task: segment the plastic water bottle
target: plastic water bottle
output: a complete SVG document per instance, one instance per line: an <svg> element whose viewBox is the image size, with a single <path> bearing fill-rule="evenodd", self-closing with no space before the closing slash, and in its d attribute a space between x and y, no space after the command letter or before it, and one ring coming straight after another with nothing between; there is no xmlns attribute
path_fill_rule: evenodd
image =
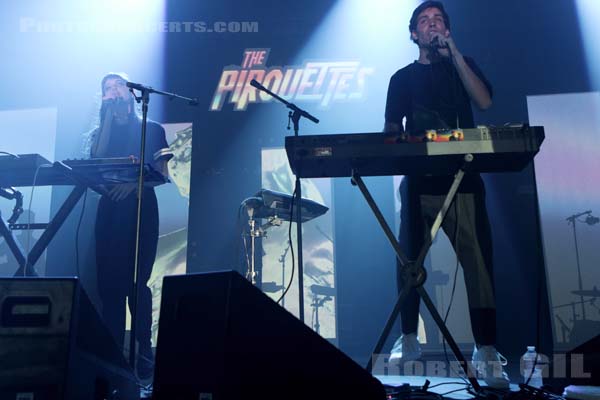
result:
<svg viewBox="0 0 600 400"><path fill-rule="evenodd" d="M529 379L529 386L537 388L541 388L543 384L542 377L542 371L543 367L541 358L537 354L534 346L527 346L527 351L522 357L521 363L522 369L522 375L525 383ZM533 367L535 362L535 368Z"/></svg>

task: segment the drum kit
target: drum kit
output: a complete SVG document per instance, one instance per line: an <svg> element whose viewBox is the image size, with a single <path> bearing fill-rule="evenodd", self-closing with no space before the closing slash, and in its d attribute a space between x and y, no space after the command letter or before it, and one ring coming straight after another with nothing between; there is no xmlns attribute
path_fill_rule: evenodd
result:
<svg viewBox="0 0 600 400"><path fill-rule="evenodd" d="M248 218L248 229L244 230L242 234L242 238L244 242L244 248L246 251L245 258L247 266L246 277L253 285L261 284L260 272L257 267L256 262L256 239L267 237L267 229L276 226L281 226L284 221L290 221L297 222L295 213L293 211L298 205L293 205L293 198L291 195L271 190L262 189L252 197L246 199L242 202L241 207L246 210ZM312 200L306 198L302 198L301 203L302 214L301 223L307 222L326 213L329 208ZM257 220L267 221L260 225ZM250 243L247 245L248 238Z"/></svg>
<svg viewBox="0 0 600 400"><path fill-rule="evenodd" d="M600 321L592 320L588 319L586 315L586 304L588 304L600 312L600 308L595 304L596 299L600 297L600 291L594 286L592 290L584 290L581 270L579 249L577 237L576 222L584 223L591 226L600 222L600 218L593 216L591 210L579 212L566 218L566 221L573 227L573 235L575 250L578 290L570 291L574 295L579 296L579 301L577 301L553 307L556 309L563 308L570 308L572 315L572 328L569 328L567 324L562 320L558 314L556 316L561 326L563 341L573 347L577 346L600 333ZM577 306L580 306L581 313L580 318L577 312Z"/></svg>
<svg viewBox="0 0 600 400"><path fill-rule="evenodd" d="M554 307L555 309L566 308L570 308L572 316L572 326L570 329L568 325L560 316L556 315L561 327L563 341L571 346L576 346L584 342L594 336L600 334L600 321L588 319L584 312L578 319L577 306L585 307L585 304L589 304L600 312L600 308L595 304L597 299L600 298L600 289L595 287L591 290L575 290L570 292L574 295L589 298L582 301L576 301L560 305Z"/></svg>

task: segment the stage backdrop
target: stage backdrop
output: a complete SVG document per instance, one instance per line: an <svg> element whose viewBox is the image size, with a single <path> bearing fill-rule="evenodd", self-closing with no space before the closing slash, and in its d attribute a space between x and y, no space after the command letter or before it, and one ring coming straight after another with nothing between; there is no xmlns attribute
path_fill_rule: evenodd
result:
<svg viewBox="0 0 600 400"><path fill-rule="evenodd" d="M5 152L17 155L37 153L52 162L54 158L57 122L57 108L45 108L43 109L23 109L0 112L0 132L2 132L2 139L0 145L0 152ZM49 221L50 213L50 201L52 191L50 187L38 187L34 189L30 187L17 188L23 195L23 213L17 222L22 223L44 223ZM19 267L16 260L5 242L4 238L0 237L0 276L13 276ZM40 231L14 231L14 235L26 252L31 249L40 235ZM0 197L0 212L5 222L11 216L15 202ZM40 275L44 275L46 271L45 253L34 267ZM5 154L0 154L0 163L3 158L13 156Z"/></svg>
<svg viewBox="0 0 600 400"><path fill-rule="evenodd" d="M592 92L527 97L531 123L546 126L546 139L541 152L535 161L546 265L552 309L552 323L556 348L571 349L600 334L600 304L596 304L600 296L600 252L598 246L600 242L600 146L600 93Z"/></svg>
<svg viewBox="0 0 600 400"><path fill-rule="evenodd" d="M153 342L155 346L158 329L158 324L163 276L174 274L182 274L186 272L187 255L188 213L192 148L192 136L193 128L191 123L163 124L165 129L169 148L173 155L168 164L170 183L156 188L157 199L159 206L160 226L157 256L148 285L152 291L153 305L153 321L152 326Z"/></svg>

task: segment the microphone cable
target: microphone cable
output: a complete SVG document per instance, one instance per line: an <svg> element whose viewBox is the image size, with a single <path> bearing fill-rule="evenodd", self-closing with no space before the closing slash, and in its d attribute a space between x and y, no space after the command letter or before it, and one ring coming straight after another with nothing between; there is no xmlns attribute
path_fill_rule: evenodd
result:
<svg viewBox="0 0 600 400"><path fill-rule="evenodd" d="M41 164L36 168L33 179L28 206L28 212L27 231L32 230L30 229L31 223L31 218L32 212L31 208L35 189L39 172L42 167L52 167L52 164ZM26 243L26 252L23 270L23 277L27 277L27 270L29 259L29 255L31 244L31 238L32 234L27 234Z"/></svg>
<svg viewBox="0 0 600 400"><path fill-rule="evenodd" d="M279 299L275 302L279 303L281 302L291 287L292 286L295 270L295 258L294 247L292 241L292 224L294 216L294 201L296 197L296 189L294 189L291 199L290 204L290 217L288 231L288 240L291 256L292 265L290 277L289 282Z"/></svg>
<svg viewBox="0 0 600 400"><path fill-rule="evenodd" d="M75 234L75 240L76 272L78 277L81 277L80 265L79 244L79 239L80 229L85 211L88 192L87 188L84 194L83 201L79 218Z"/></svg>

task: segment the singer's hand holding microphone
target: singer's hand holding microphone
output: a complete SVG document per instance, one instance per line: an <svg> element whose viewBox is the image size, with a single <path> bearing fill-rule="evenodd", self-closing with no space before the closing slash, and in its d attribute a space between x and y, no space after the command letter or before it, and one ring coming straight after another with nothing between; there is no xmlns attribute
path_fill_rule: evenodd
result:
<svg viewBox="0 0 600 400"><path fill-rule="evenodd" d="M431 48L436 50L439 54L445 57L448 57L452 54L457 55L458 51L454 42L451 36L446 36L442 33L437 32L433 32L431 37L430 46Z"/></svg>

